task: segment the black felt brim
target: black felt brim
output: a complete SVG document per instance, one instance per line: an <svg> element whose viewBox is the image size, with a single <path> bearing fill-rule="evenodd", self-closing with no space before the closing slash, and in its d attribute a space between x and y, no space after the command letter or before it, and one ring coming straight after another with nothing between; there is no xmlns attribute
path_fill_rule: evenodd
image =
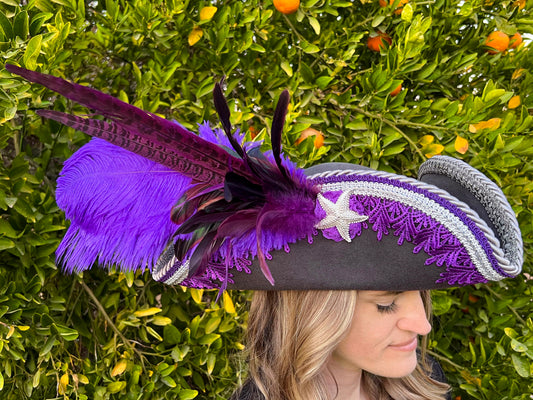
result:
<svg viewBox="0 0 533 400"><path fill-rule="evenodd" d="M422 252L417 254L413 253L414 245L408 242L398 245L398 238L390 234L378 240L376 233L370 229L361 231L361 236L356 237L350 242L337 242L324 238L321 233L314 237L311 245L305 239L291 245L289 254L282 250L271 252L272 260L266 260L275 282L274 286L266 279L261 271L257 259L253 262L251 275L232 270L234 283L228 285L228 289L265 290L417 290L449 287L447 283L438 284L434 283L440 278L440 273L445 271L445 266L438 267L434 264L425 265L428 255ZM314 175L333 170L371 170L367 167L346 163L328 163L314 166L306 170L306 175Z"/></svg>
<svg viewBox="0 0 533 400"><path fill-rule="evenodd" d="M450 286L445 282L437 284L441 272L445 272L445 266L440 267L434 264L424 265L428 255L422 252L417 254L413 253L414 245L408 242L398 245L397 238L391 234L378 240L375 232L368 228L350 242L336 242L324 238L320 232L311 245L305 239L290 246L290 254L283 251L272 252L272 260L266 260L275 281L274 287L267 281L260 269L256 260L251 267L252 274L232 270L234 283L228 285L228 289L263 290L372 290L400 291L445 288Z"/></svg>
<svg viewBox="0 0 533 400"><path fill-rule="evenodd" d="M234 284L228 284L228 289L289 290L378 290L397 291L447 288L461 284L470 284L483 281L482 277L473 281L461 278L450 283L448 278L442 279L441 274L448 276L447 265L425 264L432 257L423 251L414 254L415 244L405 241L401 246L391 230L379 240L371 225L350 242L325 239L320 231L311 245L305 239L289 245L290 253L280 250L271 252L272 258L267 263L275 282L274 286L265 278L256 259L251 267L252 274L232 270ZM501 190L485 176L464 162L447 157L436 157L420 166L423 171L419 176L420 181L430 185L441 196L452 199L463 211L467 211L472 224L476 224L491 244L503 241L506 249L505 257L510 257L505 272L509 276L515 276L520 272L522 263L522 244L519 227L512 209ZM312 167L305 172L311 176L327 176L331 171L346 170L369 170L364 167L342 163L329 163ZM462 277L461 266L451 265L454 275ZM501 258L504 253L501 248L497 248ZM465 276L471 273L467 267L464 272ZM496 224L490 216L496 219Z"/></svg>

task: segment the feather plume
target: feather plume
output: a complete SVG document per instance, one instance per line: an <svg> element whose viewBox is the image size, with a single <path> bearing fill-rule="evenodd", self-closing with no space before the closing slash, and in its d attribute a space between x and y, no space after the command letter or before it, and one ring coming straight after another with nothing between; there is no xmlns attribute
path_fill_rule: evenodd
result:
<svg viewBox="0 0 533 400"><path fill-rule="evenodd" d="M27 70L7 63L6 69L32 82L38 83L74 101L94 110L99 114L109 119L109 123L97 120L83 118L59 112L39 111L42 116L56 120L90 135L100 137L127 150L131 151L191 177L206 182L209 176L215 182L222 182L225 174L230 169L251 177L242 160L232 156L219 146L207 142L178 124L166 120L152 113L147 112L94 89L69 82L63 79Z"/></svg>
<svg viewBox="0 0 533 400"><path fill-rule="evenodd" d="M219 84L215 85L214 100L226 136L219 130L212 131L206 124L199 126L199 137L180 125L139 109L93 89L68 82L62 79L7 65L6 69L29 80L43 85L95 111L107 120L102 120L43 110L37 113L109 142L94 139L72 156L66 163L58 183L57 202L72 223L58 250L58 257L64 261L68 271L81 271L97 263L104 266L118 264L124 269L153 268L159 255L164 254L164 264L169 265L169 258L164 249L173 247L178 267L187 264L189 269L188 281L204 285L214 276L222 281L220 288L225 288L232 265L242 266L243 261L257 256L263 274L274 285L266 260L270 251L280 249L313 234L316 221L314 210L317 190L294 164L283 158L281 151L281 137L289 100L289 92L283 91L277 104L272 127L272 152L263 154L256 145L241 145L243 136L237 131L233 135L230 120L230 111Z"/></svg>
<svg viewBox="0 0 533 400"><path fill-rule="evenodd" d="M224 200L212 201L199 212L188 217L186 222L176 232L180 234L190 233L197 229L206 229L206 237L191 254L190 270L193 275L201 272L200 266L207 260L231 257L232 258L252 255L258 257L260 268L267 279L274 285L274 279L268 268L266 261L265 250L274 249L268 243L281 232L291 231L285 224L295 224L297 230L293 234L285 235L278 242L284 247L289 242L293 242L312 232L315 221L313 215L316 194L303 175L289 175L284 166L281 156L281 134L289 101L289 94L284 90L277 104L272 126L272 157L268 158L252 149L246 153L235 140L230 140L232 146L242 157L256 179L251 179L233 171L226 174L224 185ZM214 94L216 107L227 136L231 138L231 126L229 122L229 109L222 94L220 86L216 84ZM245 254L236 254L234 249L238 247L238 243L248 237L254 237L255 245L246 248ZM298 202L293 201L290 208L278 199L297 198ZM219 254L225 244L225 251L230 253L223 257Z"/></svg>
<svg viewBox="0 0 533 400"><path fill-rule="evenodd" d="M80 271L90 268L95 262L107 267L116 263L126 270L143 269L154 265L156 260L178 227L170 221L169 212L175 199L180 197L189 186L191 180L166 167L151 161L99 139L93 139L66 161L58 182L56 198L59 207L65 211L66 218L71 220L71 224L57 251L58 259L63 260L68 271Z"/></svg>

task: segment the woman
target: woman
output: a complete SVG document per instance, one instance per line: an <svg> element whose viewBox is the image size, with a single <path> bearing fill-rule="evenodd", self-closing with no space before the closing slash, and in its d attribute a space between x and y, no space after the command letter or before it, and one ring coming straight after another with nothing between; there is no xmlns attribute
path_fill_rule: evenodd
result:
<svg viewBox="0 0 533 400"><path fill-rule="evenodd" d="M388 292L384 291L256 291L254 295L249 315L248 330L249 380L232 398L241 400L254 399L440 399L447 398L448 386L444 382L444 377L439 365L434 362L420 362L417 350L418 336L424 337L431 329L428 319L430 311L429 291Z"/></svg>
<svg viewBox="0 0 533 400"><path fill-rule="evenodd" d="M444 398L447 386L427 377L440 375L435 368L427 367L423 347L417 363L417 339L430 331L428 289L468 285L514 277L521 271L523 256L521 234L513 211L500 189L483 174L462 161L438 155L420 165L418 180L350 164L322 164L303 171L281 156L281 135L289 98L287 90L281 93L275 112L271 131L272 153L262 154L254 144L240 144L242 137L233 134L227 106L220 85L215 85L214 100L225 134L202 124L199 137L179 125L141 110L95 90L7 64L7 70L44 85L106 117L108 122L51 111L39 111L43 115L107 141L92 140L66 162L58 183L57 202L72 222L57 254L67 271L81 271L95 264L116 265L128 270L149 267L155 280L168 284L205 288L258 290L249 315L250 380L239 397L276 400L361 398L428 399Z"/></svg>

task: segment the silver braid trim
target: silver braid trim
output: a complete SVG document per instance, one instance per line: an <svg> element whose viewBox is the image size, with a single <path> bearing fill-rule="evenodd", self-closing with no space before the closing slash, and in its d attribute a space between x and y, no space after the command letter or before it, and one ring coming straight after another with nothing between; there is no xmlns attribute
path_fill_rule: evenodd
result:
<svg viewBox="0 0 533 400"><path fill-rule="evenodd" d="M189 276L189 261L188 258L185 262L178 266L177 270L168 279L164 280L163 279L170 269L180 262L175 256L173 246L169 246L160 256L152 272L152 276L154 280L170 285L178 285Z"/></svg>
<svg viewBox="0 0 533 400"><path fill-rule="evenodd" d="M361 194L374 195L393 200L397 200L426 212L449 229L452 233L456 234L458 238L465 246L478 270L486 279L494 281L506 278L494 270L484 251L468 228L456 217L437 203L420 195L395 186L377 183L378 188L368 189L373 182L361 182ZM511 265L511 261L507 258L492 230L483 219L465 203L460 201L445 191L435 186L411 178L382 171L364 170L334 170L312 175L308 179L324 178L335 176L354 176L369 175L374 177L395 180L435 194L456 206L466 214L478 227L486 237L500 266L504 271L515 270ZM320 191L325 191L326 185L329 190L345 190L354 187L350 184L360 182L346 181L341 183L323 184ZM331 189L330 185L340 185L335 189ZM370 194L371 190L376 194ZM391 196L394 190L395 195ZM425 200L429 203L424 204Z"/></svg>
<svg viewBox="0 0 533 400"><path fill-rule="evenodd" d="M501 264L502 268L511 275L515 276L521 272L523 261L523 242L519 226L514 212L503 192L498 186L479 171L463 161L445 156L435 156L423 163L419 170L419 177L428 174L444 175L454 180L471 192L484 207L502 242L502 246L508 265Z"/></svg>

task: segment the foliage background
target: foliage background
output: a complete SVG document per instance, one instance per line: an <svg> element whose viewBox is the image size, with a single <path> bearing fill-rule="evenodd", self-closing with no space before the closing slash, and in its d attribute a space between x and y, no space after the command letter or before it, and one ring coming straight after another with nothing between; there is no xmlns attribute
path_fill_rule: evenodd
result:
<svg viewBox="0 0 533 400"><path fill-rule="evenodd" d="M488 54L483 44L487 35L498 28L508 34L533 32L533 1L466 0L412 0L398 15L394 5L382 8L376 0L304 0L297 14L286 16L276 11L269 0L232 1L64 0L0 0L0 62L10 62L93 86L140 107L176 119L192 129L203 120L217 121L210 97L214 82L225 75L233 122L259 139L267 135L275 97L287 87L292 96L284 139L285 151L304 166L326 160L349 161L415 176L418 165L430 155L440 153L462 158L491 176L510 198L523 230L526 252L525 274L512 281L434 293L436 319L429 350L441 361L458 399L530 399L533 370L532 274L533 204L532 164L533 146L533 58L530 43L495 55ZM64 217L54 202L55 181L63 161L88 139L81 134L36 117L33 110L41 108L87 112L40 87L29 85L0 68L0 144L2 159L0 178L0 399L161 399L224 398L242 378L242 364L236 356L243 348L240 337L246 318L247 293L232 293L216 304L213 300L216 293L165 287L152 281L148 274L93 270L78 276L63 275L54 262L54 251L65 229ZM377 28L389 34L393 42L379 53L367 49L366 40ZM326 145L316 149L311 138L295 145L302 131L309 127L322 131ZM401 83L404 89L395 98L388 94ZM517 108L507 103L514 96L521 96Z"/></svg>

